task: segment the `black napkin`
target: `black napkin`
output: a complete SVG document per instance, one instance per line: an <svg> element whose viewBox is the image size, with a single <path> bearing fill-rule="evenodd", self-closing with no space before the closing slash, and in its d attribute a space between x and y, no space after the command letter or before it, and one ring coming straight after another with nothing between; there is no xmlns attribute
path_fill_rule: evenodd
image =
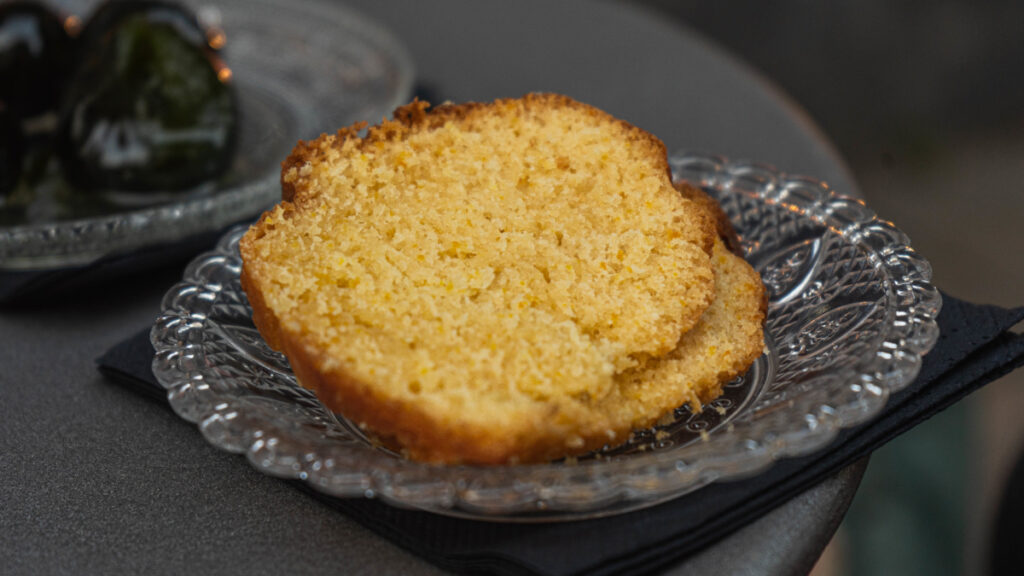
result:
<svg viewBox="0 0 1024 576"><path fill-rule="evenodd" d="M644 574L675 563L745 525L854 462L978 388L1024 364L1024 336L1008 331L1024 318L1024 307L1011 309L971 304L945 295L943 308L938 319L941 335L936 347L925 357L919 377L910 386L892 396L880 416L863 425L843 431L826 450L807 456L781 460L759 476L739 481L715 483L692 494L652 508L608 518L568 523L532 524L505 524L456 519L428 513L394 508L374 500L320 498L376 532L432 562L451 570L511 574ZM149 369L153 354L146 330L108 351L98 362L101 373L142 392L166 398Z"/></svg>

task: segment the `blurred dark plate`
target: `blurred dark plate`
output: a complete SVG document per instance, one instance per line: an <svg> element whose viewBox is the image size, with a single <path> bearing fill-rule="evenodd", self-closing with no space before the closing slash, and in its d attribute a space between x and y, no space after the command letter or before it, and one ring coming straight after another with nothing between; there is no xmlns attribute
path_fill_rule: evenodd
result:
<svg viewBox="0 0 1024 576"><path fill-rule="evenodd" d="M333 3L308 0L289 2L270 0L220 0L216 2L184 2L198 13L201 21L218 23L228 38L223 53L237 90L242 119L237 153L231 168L217 181L186 194L155 196L163 202L140 207L113 200L109 195L82 193L71 189L57 176L31 189L31 201L21 206L0 206L0 271L24 279L29 272L93 269L107 261L126 262L132 254L142 254L135 262L143 265L151 254L166 254L166 247L216 233L231 224L252 218L279 198L279 165L297 141L359 121L378 121L411 97L413 74L411 61L403 46L388 32L365 17ZM97 1L63 0L52 3L67 13L85 19Z"/></svg>

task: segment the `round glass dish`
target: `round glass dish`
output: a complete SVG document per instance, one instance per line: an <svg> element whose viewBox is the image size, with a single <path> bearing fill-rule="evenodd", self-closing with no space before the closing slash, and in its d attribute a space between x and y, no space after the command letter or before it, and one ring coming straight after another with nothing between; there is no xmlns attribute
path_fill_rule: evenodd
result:
<svg viewBox="0 0 1024 576"><path fill-rule="evenodd" d="M412 97L413 66L405 48L388 32L366 18L334 3L312 0L219 0L215 5L194 0L184 2L197 12L202 22L219 26L227 36L223 56L232 73L241 109L239 143L233 165L220 180L193 193L175 196L165 203L143 207L119 205L94 195L78 194L59 183L39 186L24 213L0 222L0 269L50 269L83 265L103 257L213 231L255 215L279 198L279 165L298 139L312 137L362 120L376 122ZM89 0L62 0L54 3L58 9L84 19L98 2Z"/></svg>
<svg viewBox="0 0 1024 576"><path fill-rule="evenodd" d="M701 186L718 199L740 233L748 260L760 271L769 292L766 351L746 375L727 386L726 393L697 415L681 406L673 424L634 433L629 443L568 462L500 467L432 466L406 460L369 442L355 426L326 409L311 392L299 387L284 357L268 348L251 322L251 309L239 284L240 260L236 246L244 228L227 233L216 249L193 260L180 283L168 291L150 337L157 352L152 367L176 413L195 424L213 445L246 456L256 468L274 476L301 479L321 492L344 497L377 497L392 504L463 517L511 521L565 520L607 515L644 507L690 492L715 480L744 476L765 468L778 458L808 453L828 445L839 429L865 421L880 412L890 393L910 383L939 334L935 319L941 305L939 293L930 284L931 266L910 248L908 238L857 200L838 196L819 180L782 174L771 167L710 156L681 155L669 159L675 176Z"/></svg>

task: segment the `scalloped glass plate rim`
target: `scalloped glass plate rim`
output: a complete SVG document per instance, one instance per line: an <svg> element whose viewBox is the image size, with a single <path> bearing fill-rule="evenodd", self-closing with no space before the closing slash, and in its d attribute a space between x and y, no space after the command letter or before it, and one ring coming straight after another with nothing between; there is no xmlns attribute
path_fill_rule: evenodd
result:
<svg viewBox="0 0 1024 576"><path fill-rule="evenodd" d="M699 154L676 154L670 158L674 176L729 194L740 194L802 214L863 251L877 269L885 271L904 302L898 303L898 322L869 346L874 350L870 357L859 357L851 367L818 377L837 386L843 397L829 403L798 397L785 405L780 417L778 405L763 408L762 418L779 417L783 425L766 433L739 419L724 432L712 433L703 441L616 459L499 467L439 467L396 458L362 446L352 469L352 444L336 445L330 438L308 439L300 454L287 454L276 446L290 438L272 439L261 432L238 445L223 441L213 430L228 424L225 407L203 411L187 405L189 388L194 382L178 365L183 348L167 341L170 331L183 329L174 308L180 290L200 289L194 277L203 255L186 271L185 280L171 289L164 301L164 313L153 327L154 370L175 410L185 419L199 424L208 440L226 450L246 454L255 467L271 475L301 479L320 491L337 496L374 496L392 504L467 518L507 521L542 521L580 519L619 513L657 504L721 479L743 477L759 472L779 458L810 453L830 443L839 430L868 420L881 410L890 394L914 380L922 357L939 338L935 318L941 306L941 296L930 283L931 267L909 247L909 239L890 223L880 220L862 201L841 196L814 178L787 175L768 165ZM231 249L223 239L219 251L206 256L227 257Z"/></svg>

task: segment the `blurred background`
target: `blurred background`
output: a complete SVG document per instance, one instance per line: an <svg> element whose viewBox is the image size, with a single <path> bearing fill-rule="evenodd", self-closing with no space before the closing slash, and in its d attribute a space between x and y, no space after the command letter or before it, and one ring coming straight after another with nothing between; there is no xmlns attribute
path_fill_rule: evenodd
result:
<svg viewBox="0 0 1024 576"><path fill-rule="evenodd" d="M832 139L846 160L868 203L883 217L894 222L911 237L914 247L934 264L934 283L949 294L975 302L1014 306L1024 305L1024 267L1018 260L1024 232L1018 221L1024 210L1024 44L1021 40L1024 3L1004 0L979 3L963 1L871 0L836 2L789 1L768 3L644 0L640 3L679 21L726 48L788 93ZM848 515L814 572L815 576L842 576L888 574L988 574L994 524L1007 477L1024 447L1024 370L991 385L876 452Z"/></svg>

